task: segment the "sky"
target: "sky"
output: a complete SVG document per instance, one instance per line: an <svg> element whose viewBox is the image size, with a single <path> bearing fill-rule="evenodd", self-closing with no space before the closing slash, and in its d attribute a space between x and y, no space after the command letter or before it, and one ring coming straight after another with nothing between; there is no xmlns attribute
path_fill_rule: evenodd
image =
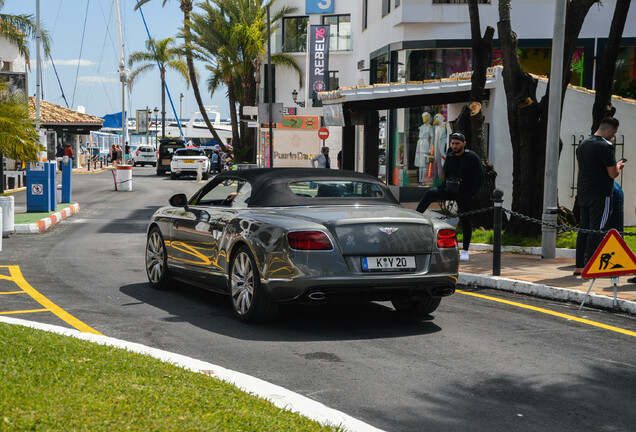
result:
<svg viewBox="0 0 636 432"><path fill-rule="evenodd" d="M50 61L44 62L43 54L42 82L43 100L65 107L64 94L70 108L85 107L86 113L100 117L122 111L121 88L118 69L119 57L113 0L40 0L40 12L41 26L48 31L51 39L51 56L59 77L61 88ZM163 8L163 0L153 0L141 7L152 38L161 39L175 36L182 25L183 15L179 7L179 0L168 0ZM145 43L148 38L140 11L133 10L137 0L119 0L126 65L130 53L137 51L146 51ZM127 108L130 116L134 116L135 110L158 107L161 112L161 83L158 69L156 65L136 81L128 95ZM166 79L177 115L189 119L198 108L194 94L180 75L168 71ZM212 98L208 93L206 81L209 76L202 63L195 63L200 74L199 85L205 106L217 105L223 119L228 117L229 108L224 88L219 89ZM10 14L32 14L35 21L36 11L36 0L6 0L2 12ZM31 41L31 71L28 78L28 93L33 96L36 92L36 43ZM174 118L167 94L166 96L166 118ZM180 106L180 93L184 95Z"/></svg>

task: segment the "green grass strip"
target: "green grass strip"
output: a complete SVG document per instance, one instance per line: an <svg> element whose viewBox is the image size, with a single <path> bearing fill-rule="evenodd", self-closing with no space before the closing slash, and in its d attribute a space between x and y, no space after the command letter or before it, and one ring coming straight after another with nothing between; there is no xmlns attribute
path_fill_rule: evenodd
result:
<svg viewBox="0 0 636 432"><path fill-rule="evenodd" d="M25 327L0 323L0 431L251 431L340 431L278 407L269 402L247 394L233 386L213 377L188 371L148 356Z"/></svg>
<svg viewBox="0 0 636 432"><path fill-rule="evenodd" d="M14 213L14 224L21 224L34 223L52 214L62 210L73 205L75 203L63 203L57 205L56 211L46 212L36 212Z"/></svg>
<svg viewBox="0 0 636 432"><path fill-rule="evenodd" d="M509 236L504 232L502 236L502 246L513 246L526 247L541 246L541 235L534 238ZM576 245L577 233L570 231L557 234L556 248L562 248L575 249ZM493 244L493 230L475 229L472 234L471 243ZM636 250L636 236L624 236L625 243L634 251ZM461 244L463 237L460 226L457 229L458 240ZM623 231L636 233L636 227L628 227Z"/></svg>

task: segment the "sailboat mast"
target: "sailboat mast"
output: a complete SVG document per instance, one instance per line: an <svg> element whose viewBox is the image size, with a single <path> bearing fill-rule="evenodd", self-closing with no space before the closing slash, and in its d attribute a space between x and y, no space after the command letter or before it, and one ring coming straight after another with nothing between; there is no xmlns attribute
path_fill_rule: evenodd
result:
<svg viewBox="0 0 636 432"><path fill-rule="evenodd" d="M119 64L120 79L122 88L122 149L124 153L124 160L126 153L127 127L126 112L126 102L125 91L127 79L127 73L125 66L124 50L121 26L120 12L118 0L113 0L115 13L118 42L119 56L120 57Z"/></svg>

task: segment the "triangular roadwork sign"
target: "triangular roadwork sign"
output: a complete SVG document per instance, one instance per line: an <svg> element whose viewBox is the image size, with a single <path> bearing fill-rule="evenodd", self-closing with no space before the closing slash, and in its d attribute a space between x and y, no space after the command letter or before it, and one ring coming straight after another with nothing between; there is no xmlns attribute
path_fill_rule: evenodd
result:
<svg viewBox="0 0 636 432"><path fill-rule="evenodd" d="M581 274L582 278L612 277L631 274L636 274L636 257L624 240L619 234L617 230L611 229L606 235Z"/></svg>

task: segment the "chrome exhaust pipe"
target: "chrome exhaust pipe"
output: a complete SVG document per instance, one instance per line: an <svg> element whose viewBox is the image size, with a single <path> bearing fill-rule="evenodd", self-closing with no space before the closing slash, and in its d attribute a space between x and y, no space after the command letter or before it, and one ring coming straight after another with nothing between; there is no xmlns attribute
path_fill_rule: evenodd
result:
<svg viewBox="0 0 636 432"><path fill-rule="evenodd" d="M323 292L312 292L312 293L308 295L308 297L310 300L317 301L322 301L326 299L326 294Z"/></svg>
<svg viewBox="0 0 636 432"><path fill-rule="evenodd" d="M454 291L452 288L448 287L444 288L442 288L436 289L433 293L433 295L437 297L450 296Z"/></svg>

